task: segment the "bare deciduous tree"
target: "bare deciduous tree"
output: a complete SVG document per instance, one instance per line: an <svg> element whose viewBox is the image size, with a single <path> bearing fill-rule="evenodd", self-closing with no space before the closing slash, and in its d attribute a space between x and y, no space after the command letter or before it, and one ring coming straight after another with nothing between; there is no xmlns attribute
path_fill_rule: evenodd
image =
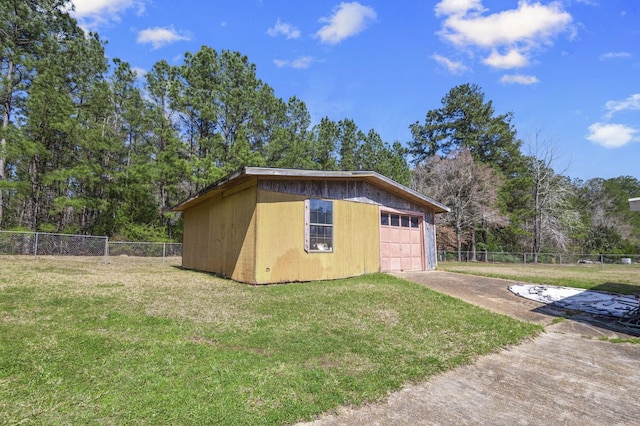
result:
<svg viewBox="0 0 640 426"><path fill-rule="evenodd" d="M451 212L443 215L443 222L454 229L456 240L456 248L459 261L461 259L463 237L468 236L471 245L472 259L475 260L476 235L476 229L479 224L484 228L506 225L507 221L506 217L502 215L497 207L498 190L501 184L500 176L489 166L475 161L467 148L459 151L455 151L444 157L434 156L414 169L413 186L416 190L434 197L451 208Z"/></svg>
<svg viewBox="0 0 640 426"><path fill-rule="evenodd" d="M533 255L533 261L537 263L539 254L545 244L565 250L570 240L571 231L578 225L580 220L578 212L574 210L570 204L570 200L573 195L574 187L566 177L554 171L553 166L558 159L557 146L550 141L540 139L540 131L536 131L533 139L526 144L528 164L528 169L531 185L531 220L528 227L531 234L531 251Z"/></svg>

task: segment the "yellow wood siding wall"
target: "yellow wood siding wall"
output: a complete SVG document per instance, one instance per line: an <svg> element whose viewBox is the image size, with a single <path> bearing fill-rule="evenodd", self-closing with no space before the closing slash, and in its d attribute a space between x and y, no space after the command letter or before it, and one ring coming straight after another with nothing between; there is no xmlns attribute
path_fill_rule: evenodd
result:
<svg viewBox="0 0 640 426"><path fill-rule="evenodd" d="M334 251L330 253L307 253L304 248L304 200L308 197L261 190L258 193L257 218L256 274L255 283L264 283L342 278L380 271L379 245L378 206L369 204L338 200L334 200Z"/></svg>
<svg viewBox="0 0 640 426"><path fill-rule="evenodd" d="M187 268L213 272L244 282L252 282L255 275L255 242L256 222L255 218L257 189L255 179L185 211L183 245L183 266Z"/></svg>
<svg viewBox="0 0 640 426"><path fill-rule="evenodd" d="M182 266L186 268L207 271L211 271L210 266L208 263L210 255L209 220L209 206L214 200L197 205L189 209L184 212L183 243Z"/></svg>

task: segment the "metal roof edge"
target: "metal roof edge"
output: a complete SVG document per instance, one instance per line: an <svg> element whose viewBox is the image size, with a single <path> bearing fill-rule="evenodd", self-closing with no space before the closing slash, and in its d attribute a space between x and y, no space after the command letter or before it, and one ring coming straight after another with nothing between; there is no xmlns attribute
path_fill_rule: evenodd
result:
<svg viewBox="0 0 640 426"><path fill-rule="evenodd" d="M316 177L339 178L344 178L376 174L375 172L365 171L334 171L312 170L300 169L278 168L252 167L246 167L245 170L247 174L259 176L273 176L296 177Z"/></svg>
<svg viewBox="0 0 640 426"><path fill-rule="evenodd" d="M374 174L376 178L398 188L399 189L435 206L442 210L442 213L446 212L450 212L450 208L434 199L397 182L387 177L376 172L368 172Z"/></svg>
<svg viewBox="0 0 640 426"><path fill-rule="evenodd" d="M198 199L202 197L213 190L218 188L246 174L247 167L245 167L229 174L205 187L193 195L179 203L169 210L173 212L183 211L185 206L192 205Z"/></svg>
<svg viewBox="0 0 640 426"><path fill-rule="evenodd" d="M367 180L372 179L374 184L378 182L394 188L400 193L405 193L424 202L433 206L437 213L450 212L450 208L443 204L431 198L374 171L330 171L297 169L277 168L255 167L244 167L218 180L204 188L194 195L180 203L171 209L171 211L183 211L185 207L192 205L199 198L210 192L244 176L268 177L309 178L341 179L350 178L361 178Z"/></svg>

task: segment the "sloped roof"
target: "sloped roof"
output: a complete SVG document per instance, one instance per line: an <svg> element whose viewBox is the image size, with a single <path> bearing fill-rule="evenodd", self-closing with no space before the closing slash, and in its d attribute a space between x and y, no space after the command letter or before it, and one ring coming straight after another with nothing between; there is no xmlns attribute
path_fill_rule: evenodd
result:
<svg viewBox="0 0 640 426"><path fill-rule="evenodd" d="M429 208L438 213L450 212L449 208L433 199L409 188L373 171L327 171L292 169L253 167L246 167L236 172L232 173L204 188L195 195L175 206L171 211L183 211L206 200L214 197L220 193L254 178L273 178L299 180L358 180L367 182L415 203Z"/></svg>

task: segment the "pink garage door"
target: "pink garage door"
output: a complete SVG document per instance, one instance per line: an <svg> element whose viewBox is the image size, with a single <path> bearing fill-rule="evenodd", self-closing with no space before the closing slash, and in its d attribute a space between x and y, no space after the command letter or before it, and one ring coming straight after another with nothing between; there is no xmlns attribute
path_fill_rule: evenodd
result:
<svg viewBox="0 0 640 426"><path fill-rule="evenodd" d="M380 212L380 245L381 271L399 271L422 270L424 269L422 217L417 215L403 214L391 212Z"/></svg>

